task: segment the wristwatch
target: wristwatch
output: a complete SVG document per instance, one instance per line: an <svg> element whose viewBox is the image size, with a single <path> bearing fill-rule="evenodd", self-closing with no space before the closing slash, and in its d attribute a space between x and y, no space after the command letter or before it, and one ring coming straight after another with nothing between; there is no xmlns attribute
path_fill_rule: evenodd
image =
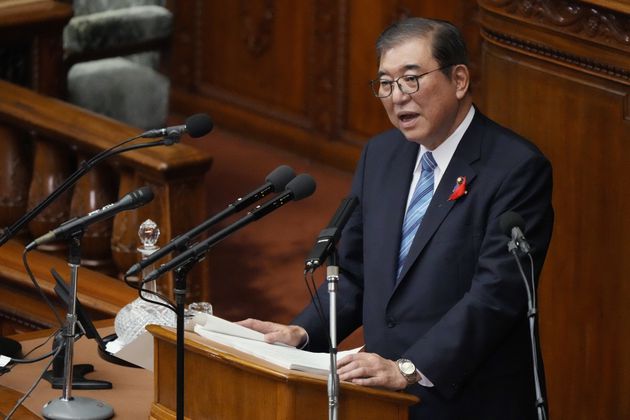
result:
<svg viewBox="0 0 630 420"><path fill-rule="evenodd" d="M420 380L420 375L415 366L413 362L407 359L399 359L396 362L399 370L409 385L416 383Z"/></svg>

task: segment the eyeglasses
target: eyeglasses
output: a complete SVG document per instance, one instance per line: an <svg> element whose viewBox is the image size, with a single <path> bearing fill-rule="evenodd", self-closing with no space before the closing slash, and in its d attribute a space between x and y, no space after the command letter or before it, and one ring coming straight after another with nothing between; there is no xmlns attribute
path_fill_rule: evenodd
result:
<svg viewBox="0 0 630 420"><path fill-rule="evenodd" d="M369 81L374 95L378 98L385 98L390 96L393 92L393 88L394 84L398 85L400 91L405 94L412 94L418 91L420 86L419 82L421 78L429 74L452 66L453 65L448 65L417 75L404 75L394 80L376 79Z"/></svg>

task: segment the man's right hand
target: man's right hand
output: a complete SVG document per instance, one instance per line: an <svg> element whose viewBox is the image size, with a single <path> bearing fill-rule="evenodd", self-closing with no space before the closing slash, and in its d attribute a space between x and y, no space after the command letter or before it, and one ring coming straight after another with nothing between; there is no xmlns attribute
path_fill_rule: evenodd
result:
<svg viewBox="0 0 630 420"><path fill-rule="evenodd" d="M306 330L300 326L292 325L286 325L249 318L248 319L236 322L240 325L262 333L264 334L265 341L271 343L281 343L296 347L300 347L304 345L308 337Z"/></svg>

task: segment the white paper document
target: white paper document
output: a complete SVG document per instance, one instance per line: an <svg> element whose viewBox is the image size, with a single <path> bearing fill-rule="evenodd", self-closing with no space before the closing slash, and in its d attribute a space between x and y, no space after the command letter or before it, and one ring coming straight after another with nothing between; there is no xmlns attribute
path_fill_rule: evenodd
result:
<svg viewBox="0 0 630 420"><path fill-rule="evenodd" d="M264 342L264 334L233 322L228 321L210 314L204 314L205 319L198 322L198 326L203 329L209 331L228 335L238 337Z"/></svg>
<svg viewBox="0 0 630 420"><path fill-rule="evenodd" d="M272 344L264 342L264 334L214 316L208 316L208 323L195 325L194 331L201 336L259 358L284 368L320 374L328 374L330 365L330 353L315 353L297 349L289 346ZM338 360L346 355L358 352L361 348L338 352Z"/></svg>
<svg viewBox="0 0 630 420"><path fill-rule="evenodd" d="M10 363L11 359L12 358L2 355L0 355L0 367L4 367Z"/></svg>
<svg viewBox="0 0 630 420"><path fill-rule="evenodd" d="M134 364L150 371L154 370L153 336L147 331L145 331L133 340L133 341L116 352L112 354L119 358Z"/></svg>

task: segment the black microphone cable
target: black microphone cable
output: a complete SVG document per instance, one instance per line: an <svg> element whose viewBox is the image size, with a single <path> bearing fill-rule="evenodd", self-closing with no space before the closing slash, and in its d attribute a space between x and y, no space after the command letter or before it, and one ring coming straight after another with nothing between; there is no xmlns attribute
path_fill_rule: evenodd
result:
<svg viewBox="0 0 630 420"><path fill-rule="evenodd" d="M51 310L55 317L60 327L63 327L64 323L55 308L41 288L34 275L29 265L27 256L30 251L25 248L22 254L23 265L24 265L27 274L35 288L35 289L46 304Z"/></svg>
<svg viewBox="0 0 630 420"><path fill-rule="evenodd" d="M5 371L0 371L0 377L10 372L17 364L29 363L32 361L34 362L42 360L40 358L36 359L28 359L28 356L46 344L54 337L60 334L61 330L60 329L56 329L41 343L36 346L30 350L20 358L11 358L10 364L4 367Z"/></svg>
<svg viewBox="0 0 630 420"><path fill-rule="evenodd" d="M318 293L319 289L316 284L315 277L315 270L304 270L304 278L305 284L310 296L313 305L324 330L326 331L326 335L328 343L328 348L331 349L332 347L332 341L331 341L329 324L326 319L322 302ZM324 277L324 283L326 280Z"/></svg>
<svg viewBox="0 0 630 420"><path fill-rule="evenodd" d="M130 287L137 290L139 298L147 302L158 305L162 306L176 313L176 308L165 295L142 287L147 283L154 280L145 281L141 280L142 281L132 282L129 278L133 276L129 274L125 274L123 277L124 282ZM156 296L156 297L162 301L154 300L150 299L143 295L144 293ZM156 285L157 287L157 280Z"/></svg>
<svg viewBox="0 0 630 420"><path fill-rule="evenodd" d="M16 403L4 418L5 420L9 420L12 416L23 403L31 394L37 386L45 374L48 370L59 353L63 349L64 345L63 343L51 352L38 359L37 361L45 359L47 357L51 357L49 362L45 365L43 369L39 375L28 390L24 394Z"/></svg>

